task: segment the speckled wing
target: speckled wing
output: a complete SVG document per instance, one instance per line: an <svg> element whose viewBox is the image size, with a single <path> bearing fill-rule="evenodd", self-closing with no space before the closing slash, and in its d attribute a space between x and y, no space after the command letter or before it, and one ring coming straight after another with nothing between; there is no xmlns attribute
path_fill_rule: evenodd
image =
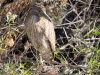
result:
<svg viewBox="0 0 100 75"><path fill-rule="evenodd" d="M48 34L48 40L51 50L54 56L55 46L55 35L54 26L52 22L48 22L49 24L48 23L49 27L48 32L49 36Z"/></svg>
<svg viewBox="0 0 100 75"><path fill-rule="evenodd" d="M54 27L53 23L48 20L47 19L42 17L41 19L44 19L40 21L43 21L41 23L45 26L43 26L45 29L44 34L45 32L46 39L48 40L50 47L53 52L55 51L55 34Z"/></svg>

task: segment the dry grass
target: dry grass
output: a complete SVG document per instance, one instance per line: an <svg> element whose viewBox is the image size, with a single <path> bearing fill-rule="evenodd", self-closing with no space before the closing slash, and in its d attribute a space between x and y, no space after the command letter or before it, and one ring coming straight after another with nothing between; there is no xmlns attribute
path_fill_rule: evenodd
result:
<svg viewBox="0 0 100 75"><path fill-rule="evenodd" d="M63 75L99 75L100 73L100 12L100 1L98 0L54 0L45 2L44 0L34 0L34 2L33 3L37 1L38 2L42 2L45 6L47 10L47 14L51 17L55 25L56 39L57 43L56 44L57 50L55 53L56 57L55 60L56 62L48 66L51 73L51 69L49 68L55 69L56 67L56 74ZM30 41L28 39L26 35L25 34L25 29L23 23L22 25L24 18L24 14L30 6L32 4L31 0L23 0L13 1L7 0L9 1L3 0L0 3L0 29L0 50L4 50L3 49L7 50L7 58L3 57L4 54L1 54L0 55L2 55L2 62L0 65L0 70L1 68L0 75L3 71L3 75L7 74L12 75L17 75L21 74L28 75L32 75L41 73L40 75L48 73L50 74L48 70L48 72L42 72L43 69L47 68L47 65L42 66L42 70L40 65L40 68L39 65L38 54L30 45ZM11 16L14 16L7 19L6 16L6 15L9 11L12 13ZM13 74L13 71L16 70L16 74ZM16 20L14 17L15 17L15 13L17 16ZM5 40L7 40L9 41L5 43ZM9 34L6 33L10 32L9 33ZM29 42L25 42L28 41L29 41Z"/></svg>

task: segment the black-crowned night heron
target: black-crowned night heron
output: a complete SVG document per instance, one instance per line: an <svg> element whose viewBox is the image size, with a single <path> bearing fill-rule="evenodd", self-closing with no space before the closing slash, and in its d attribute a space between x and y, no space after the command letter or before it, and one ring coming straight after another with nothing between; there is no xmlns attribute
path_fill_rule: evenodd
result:
<svg viewBox="0 0 100 75"><path fill-rule="evenodd" d="M51 58L50 54L51 55L50 53L52 53L54 57L55 45L55 35L54 26L52 22L51 21L50 17L46 14L46 10L44 6L39 3L34 4L32 7L28 8L30 9L26 12L25 24L26 32L28 36L29 39L36 50L39 51L40 55L40 63L44 62L43 61L43 60L48 61L50 60L51 62Z"/></svg>

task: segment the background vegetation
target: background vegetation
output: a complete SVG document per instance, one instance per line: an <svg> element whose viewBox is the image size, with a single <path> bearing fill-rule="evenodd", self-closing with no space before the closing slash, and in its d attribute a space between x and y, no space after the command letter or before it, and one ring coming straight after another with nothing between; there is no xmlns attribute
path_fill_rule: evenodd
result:
<svg viewBox="0 0 100 75"><path fill-rule="evenodd" d="M0 59L0 75L100 75L100 1L98 0L0 0ZM55 53L56 56L55 59L56 62L49 65L40 66L38 61L38 53L30 46L30 42L25 32L24 24L23 23L25 16L24 17L25 12L27 12L29 7L34 3L36 3L36 2L40 3L40 2L46 7L47 13L52 19L53 22L55 26L56 40L56 47L57 51Z"/></svg>

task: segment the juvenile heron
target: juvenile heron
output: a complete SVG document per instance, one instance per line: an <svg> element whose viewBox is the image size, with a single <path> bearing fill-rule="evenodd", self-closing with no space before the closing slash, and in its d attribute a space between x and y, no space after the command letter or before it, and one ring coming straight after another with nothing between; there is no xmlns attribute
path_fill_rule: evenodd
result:
<svg viewBox="0 0 100 75"><path fill-rule="evenodd" d="M39 51L40 55L39 53L40 57L40 63L43 63L43 59L45 61L51 61L51 55L50 57L51 53L50 55L51 52L53 57L54 56L55 46L55 35L54 26L52 22L51 21L50 17L46 14L46 10L44 6L39 3L34 4L31 8L30 6L29 10L26 12L25 24L26 32L28 36L29 39L36 50Z"/></svg>

